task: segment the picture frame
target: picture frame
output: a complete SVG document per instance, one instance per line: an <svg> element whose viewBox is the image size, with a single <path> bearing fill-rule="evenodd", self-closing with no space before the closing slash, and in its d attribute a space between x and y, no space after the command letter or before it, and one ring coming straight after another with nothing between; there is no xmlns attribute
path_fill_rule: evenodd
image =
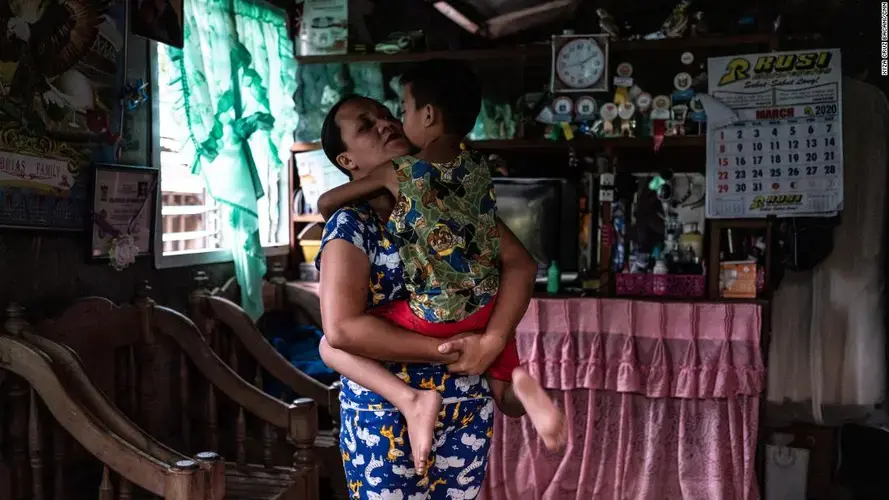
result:
<svg viewBox="0 0 889 500"><path fill-rule="evenodd" d="M92 262L112 260L112 249L117 249L120 255L121 243L126 243L127 247L123 261L118 258L113 259L115 267L123 268L132 263L130 260L151 256L154 248L155 208L158 199L159 179L159 169L149 167L99 163L94 164L90 186L87 230L88 238L87 258Z"/></svg>

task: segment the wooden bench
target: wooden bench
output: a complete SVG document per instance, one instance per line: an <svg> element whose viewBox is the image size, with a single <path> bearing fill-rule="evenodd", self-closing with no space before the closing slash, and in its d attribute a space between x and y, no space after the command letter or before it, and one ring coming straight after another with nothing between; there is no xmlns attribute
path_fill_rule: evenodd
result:
<svg viewBox="0 0 889 500"><path fill-rule="evenodd" d="M256 387L262 389L268 377L272 377L301 397L311 398L323 409L327 411L329 429L320 431L315 444L322 476L328 479L331 495L338 499L345 499L349 497L339 446L339 381L327 387L295 367L268 342L258 326L234 300L238 294L237 283L232 279L221 287L211 290L207 287L208 277L200 271L195 274L196 289L189 296L189 307L191 316L215 351L223 359L228 360L228 366L252 382ZM298 320L320 327L320 323L314 323L312 314L286 301L286 282L283 277L283 265L272 265L268 280L264 284L264 300L267 312L274 313L302 314Z"/></svg>
<svg viewBox="0 0 889 500"><path fill-rule="evenodd" d="M86 361L89 378L101 389L131 418L151 435L175 449L189 451L206 449L233 459L225 462L225 499L256 499L314 500L318 498L318 469L312 449L317 435L317 405L307 397L288 404L267 395L242 378L216 355L195 324L182 314L156 304L149 297L150 287L144 283L139 286L134 304L117 305L107 299L95 297L81 299L67 308L56 318L39 324L36 331L44 337L69 346ZM221 441L221 435L235 438Z"/></svg>
<svg viewBox="0 0 889 500"><path fill-rule="evenodd" d="M40 499L51 497L56 500L83 498L114 499L113 470L119 474L117 482L119 499L130 499L138 488L163 498L184 500L199 499L216 500L209 491L221 489L221 464L215 454L205 454L203 464L170 450L149 438L115 409L99 390L87 380L81 363L71 351L60 345L32 333L20 307L12 305L7 309L7 317L0 335L0 424L4 422L3 413L9 415L9 433L0 426L0 500L31 498ZM5 440L10 444L9 461L3 460ZM69 434L79 446L69 445ZM46 456L52 456L51 463L46 463Z"/></svg>

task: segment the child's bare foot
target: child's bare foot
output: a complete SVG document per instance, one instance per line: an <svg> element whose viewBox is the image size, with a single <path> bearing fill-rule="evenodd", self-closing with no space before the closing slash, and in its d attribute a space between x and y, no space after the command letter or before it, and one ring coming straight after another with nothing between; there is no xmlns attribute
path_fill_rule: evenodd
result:
<svg viewBox="0 0 889 500"><path fill-rule="evenodd" d="M514 393L521 402L533 425L549 450L554 451L562 449L566 445L568 431L567 422L565 417L554 404L542 387L536 380L532 378L524 368L518 367L512 373L512 380Z"/></svg>
<svg viewBox="0 0 889 500"><path fill-rule="evenodd" d="M400 409L406 420L409 439L411 446L416 473L421 476L426 473L428 459L430 455L435 426L442 403L442 398L436 390L415 390L413 399L406 407Z"/></svg>

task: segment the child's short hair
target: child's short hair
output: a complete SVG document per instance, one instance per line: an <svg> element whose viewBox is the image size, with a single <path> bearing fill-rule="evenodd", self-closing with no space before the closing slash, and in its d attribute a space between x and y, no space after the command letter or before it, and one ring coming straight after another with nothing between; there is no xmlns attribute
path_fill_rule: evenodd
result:
<svg viewBox="0 0 889 500"><path fill-rule="evenodd" d="M411 84L411 91L417 108L430 104L441 112L445 132L460 137L467 135L473 128L481 108L481 87L477 76L469 66L461 62L453 60L437 59L418 63L405 72L401 78L402 84Z"/></svg>

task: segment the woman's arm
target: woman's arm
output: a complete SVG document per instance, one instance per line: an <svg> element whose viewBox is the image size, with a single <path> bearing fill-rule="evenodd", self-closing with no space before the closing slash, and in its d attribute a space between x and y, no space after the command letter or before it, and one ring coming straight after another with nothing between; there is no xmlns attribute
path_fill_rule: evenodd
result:
<svg viewBox="0 0 889 500"><path fill-rule="evenodd" d="M349 241L337 239L327 242L321 257L320 293L323 328L328 343L333 347L354 354L377 360L400 362L448 363L458 360L458 354L443 354L438 351L440 340L411 332L365 313L368 288L370 267L367 255Z"/></svg>
<svg viewBox="0 0 889 500"><path fill-rule="evenodd" d="M532 297L537 270L537 266L534 260L511 230L498 218L497 225L501 241L500 285L493 312L483 335L457 339L442 344L439 349L443 353L460 353L460 359L448 367L450 371L475 375L483 373L499 354L507 343L515 335L515 329L523 317Z"/></svg>

